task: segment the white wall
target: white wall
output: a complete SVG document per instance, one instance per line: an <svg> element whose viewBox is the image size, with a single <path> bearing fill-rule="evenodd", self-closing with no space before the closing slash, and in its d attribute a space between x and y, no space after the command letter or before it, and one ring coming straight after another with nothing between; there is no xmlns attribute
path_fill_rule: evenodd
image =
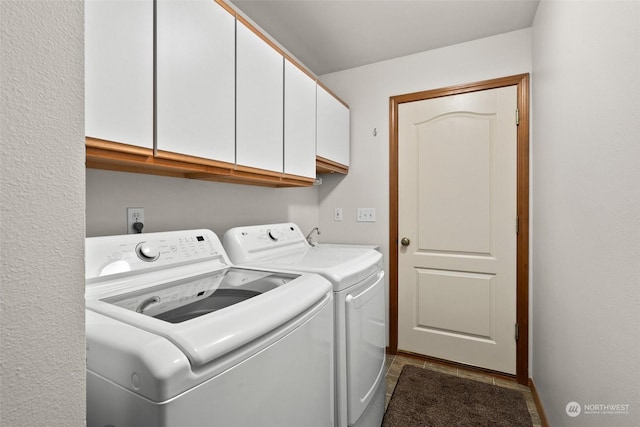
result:
<svg viewBox="0 0 640 427"><path fill-rule="evenodd" d="M389 97L403 94L531 72L531 35L530 28L487 38L321 76L322 81L350 105L351 117L351 161L349 174L345 176L334 175L326 176L320 188L319 222L322 233L320 240L324 241L379 244L385 258L385 270L388 271L389 243ZM356 223L356 207L372 207L376 209L376 223ZM334 207L343 207L343 222L333 221ZM373 136L373 128L377 129L377 136Z"/></svg>
<svg viewBox="0 0 640 427"><path fill-rule="evenodd" d="M84 262L84 196L83 3L78 1L1 1L0 6L1 56L0 147L1 174L0 195L1 218L0 233L0 360L1 372L0 425L13 427L54 426L83 426L85 417Z"/></svg>
<svg viewBox="0 0 640 427"><path fill-rule="evenodd" d="M551 426L640 426L640 218L640 1L559 2L543 0L539 6L533 27L533 178L534 236L533 240L534 378ZM564 409L572 400L582 405L601 404L629 404L629 415L585 415L569 418Z"/></svg>
<svg viewBox="0 0 640 427"><path fill-rule="evenodd" d="M226 229L236 226L283 222L296 222L304 232L318 225L318 187L290 188L271 188L146 175L87 169L86 176L86 194L87 236L126 234L126 207L145 207L145 226L142 232L150 232L197 228L211 229L221 238Z"/></svg>

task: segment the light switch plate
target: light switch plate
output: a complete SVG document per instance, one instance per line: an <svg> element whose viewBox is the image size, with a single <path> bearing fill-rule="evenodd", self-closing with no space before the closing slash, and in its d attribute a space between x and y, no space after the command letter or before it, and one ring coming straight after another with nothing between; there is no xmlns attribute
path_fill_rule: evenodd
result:
<svg viewBox="0 0 640 427"><path fill-rule="evenodd" d="M376 220L376 215L375 208L357 208L357 222L375 222Z"/></svg>

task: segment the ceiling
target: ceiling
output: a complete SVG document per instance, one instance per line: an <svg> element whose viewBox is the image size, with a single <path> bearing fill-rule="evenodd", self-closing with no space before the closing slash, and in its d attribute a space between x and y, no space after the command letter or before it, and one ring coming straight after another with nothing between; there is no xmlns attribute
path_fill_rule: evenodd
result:
<svg viewBox="0 0 640 427"><path fill-rule="evenodd" d="M538 5L538 0L230 0L234 5L314 73L320 75L490 36L530 27Z"/></svg>

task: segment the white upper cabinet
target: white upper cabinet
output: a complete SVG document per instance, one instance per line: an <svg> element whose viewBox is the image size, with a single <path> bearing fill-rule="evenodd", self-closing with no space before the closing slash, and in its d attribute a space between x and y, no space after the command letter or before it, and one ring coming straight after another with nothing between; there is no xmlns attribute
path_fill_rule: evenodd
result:
<svg viewBox="0 0 640 427"><path fill-rule="evenodd" d="M236 37L236 164L283 173L283 56L240 21L238 19Z"/></svg>
<svg viewBox="0 0 640 427"><path fill-rule="evenodd" d="M317 155L324 158L345 166L349 166L349 125L350 115L349 108L343 104L326 90L318 84L317 89Z"/></svg>
<svg viewBox="0 0 640 427"><path fill-rule="evenodd" d="M316 150L316 81L309 76L288 60L285 60L284 81L284 173L315 178L316 164L315 160Z"/></svg>
<svg viewBox="0 0 640 427"><path fill-rule="evenodd" d="M85 135L91 137L153 149L153 0L129 1L112 1L86 0L85 5Z"/></svg>
<svg viewBox="0 0 640 427"><path fill-rule="evenodd" d="M235 17L212 0L157 0L157 149L170 152L233 163L235 158Z"/></svg>
<svg viewBox="0 0 640 427"><path fill-rule="evenodd" d="M349 172L349 109L291 59L285 58L282 49L235 12L232 7L220 0L85 0L85 127L88 167L112 168L206 179L279 186L311 185L317 172Z"/></svg>

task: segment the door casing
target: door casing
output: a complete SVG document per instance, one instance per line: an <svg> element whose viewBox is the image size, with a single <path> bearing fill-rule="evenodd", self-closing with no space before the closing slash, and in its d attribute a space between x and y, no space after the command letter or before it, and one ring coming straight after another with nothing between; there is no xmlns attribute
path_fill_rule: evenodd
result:
<svg viewBox="0 0 640 427"><path fill-rule="evenodd" d="M389 351L392 355L398 353L398 214L398 105L404 103L509 86L517 86L518 125L517 130L517 204L518 230L516 248L516 275L517 285L516 317L518 325L518 339L516 349L516 381L521 384L528 384L528 349L529 297L528 269L529 249L529 73L471 83L390 97L389 110L390 121L389 182L390 205L389 218L389 248L390 252L389 267Z"/></svg>

